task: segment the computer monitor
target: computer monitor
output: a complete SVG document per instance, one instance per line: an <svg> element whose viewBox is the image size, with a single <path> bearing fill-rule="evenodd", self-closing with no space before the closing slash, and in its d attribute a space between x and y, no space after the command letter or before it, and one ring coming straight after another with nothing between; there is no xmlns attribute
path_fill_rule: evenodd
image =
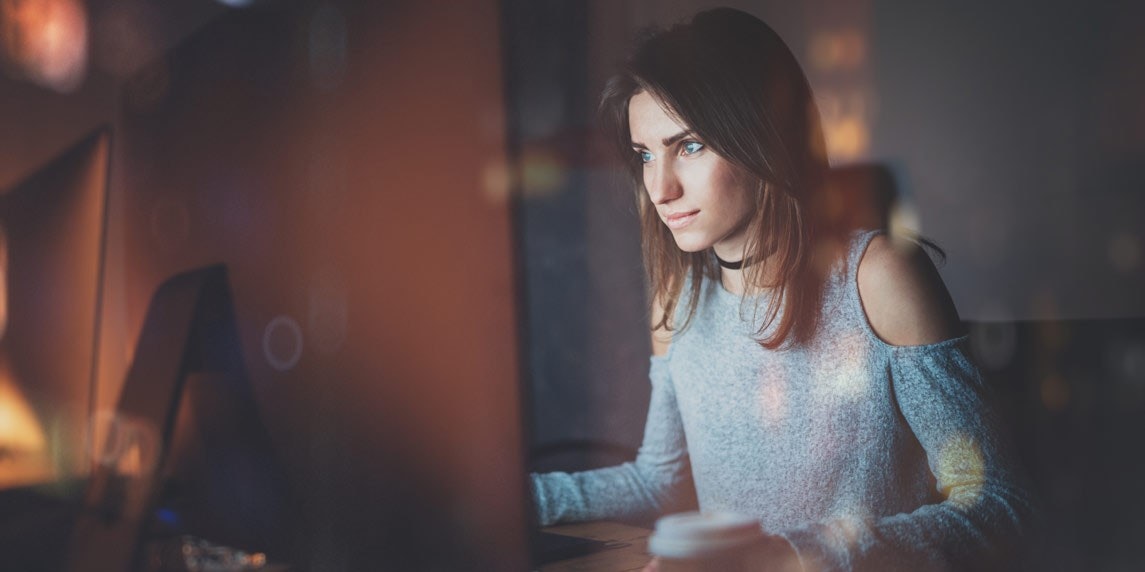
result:
<svg viewBox="0 0 1145 572"><path fill-rule="evenodd" d="M118 230L122 229L122 268L109 283L109 313L126 326L130 348L155 287L174 274L215 263L227 264L241 348L255 403L299 497L300 568L320 570L526 570L517 359L509 205L503 193L504 165L500 48L487 40L498 27L496 2L484 1L457 6L447 17L427 3L266 3L220 17L124 84L116 152Z"/></svg>
<svg viewBox="0 0 1145 572"><path fill-rule="evenodd" d="M72 572L156 569L155 560L166 558L170 564L186 565L184 546L193 547L203 542L266 557L282 565L296 561L293 532L300 523L299 511L285 472L270 441L253 397L238 341L234 311L225 265L216 265L176 275L163 283L151 300L136 352L116 408L109 415L108 437L98 450L97 463L71 534L65 570ZM189 543L183 540L185 534L199 539Z"/></svg>
<svg viewBox="0 0 1145 572"><path fill-rule="evenodd" d="M88 475L89 420L92 403L103 248L110 131L103 127L79 141L22 182L0 196L0 434L0 490L65 483Z"/></svg>

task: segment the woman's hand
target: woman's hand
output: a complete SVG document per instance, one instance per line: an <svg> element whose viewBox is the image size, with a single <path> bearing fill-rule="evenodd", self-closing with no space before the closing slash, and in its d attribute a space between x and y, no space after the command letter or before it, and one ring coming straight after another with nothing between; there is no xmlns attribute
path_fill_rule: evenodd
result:
<svg viewBox="0 0 1145 572"><path fill-rule="evenodd" d="M659 572L659 558L654 558L643 568L642 572Z"/></svg>

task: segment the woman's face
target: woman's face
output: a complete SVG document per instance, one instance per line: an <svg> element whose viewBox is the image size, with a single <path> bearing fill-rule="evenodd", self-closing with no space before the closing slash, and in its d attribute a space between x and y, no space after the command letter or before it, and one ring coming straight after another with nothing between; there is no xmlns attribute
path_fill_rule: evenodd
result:
<svg viewBox="0 0 1145 572"><path fill-rule="evenodd" d="M685 125L680 124L666 112L655 98L646 92L640 92L629 100L629 126L633 147L643 161L643 182L660 218L672 233L678 247L685 252L696 252L712 247L720 258L733 261L741 258L747 235L747 227L755 208L753 194L756 190L755 184L736 167L709 148Z"/></svg>

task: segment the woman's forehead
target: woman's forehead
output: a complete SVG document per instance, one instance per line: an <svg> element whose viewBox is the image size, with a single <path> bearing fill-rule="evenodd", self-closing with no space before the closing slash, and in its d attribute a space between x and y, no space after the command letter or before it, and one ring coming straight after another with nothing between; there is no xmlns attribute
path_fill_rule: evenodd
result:
<svg viewBox="0 0 1145 572"><path fill-rule="evenodd" d="M664 105L656 98L647 92L640 92L629 99L629 129L633 142L652 147L660 145L663 140L689 130L688 126L680 122L666 110Z"/></svg>

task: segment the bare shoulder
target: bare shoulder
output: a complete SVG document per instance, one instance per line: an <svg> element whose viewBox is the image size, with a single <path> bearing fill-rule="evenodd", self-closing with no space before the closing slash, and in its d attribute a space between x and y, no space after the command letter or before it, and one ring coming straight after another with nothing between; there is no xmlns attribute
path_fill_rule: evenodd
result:
<svg viewBox="0 0 1145 572"><path fill-rule="evenodd" d="M857 280L861 302L868 321L877 335L890 345L919 345L933 343L959 336L963 330L956 308L937 270L927 254L920 245L912 241L877 235L872 240L859 263Z"/></svg>
<svg viewBox="0 0 1145 572"><path fill-rule="evenodd" d="M659 297L654 297L651 305L652 349L653 356L662 356L667 354L672 338L672 332L662 327L655 328L661 321L664 314L664 306Z"/></svg>

